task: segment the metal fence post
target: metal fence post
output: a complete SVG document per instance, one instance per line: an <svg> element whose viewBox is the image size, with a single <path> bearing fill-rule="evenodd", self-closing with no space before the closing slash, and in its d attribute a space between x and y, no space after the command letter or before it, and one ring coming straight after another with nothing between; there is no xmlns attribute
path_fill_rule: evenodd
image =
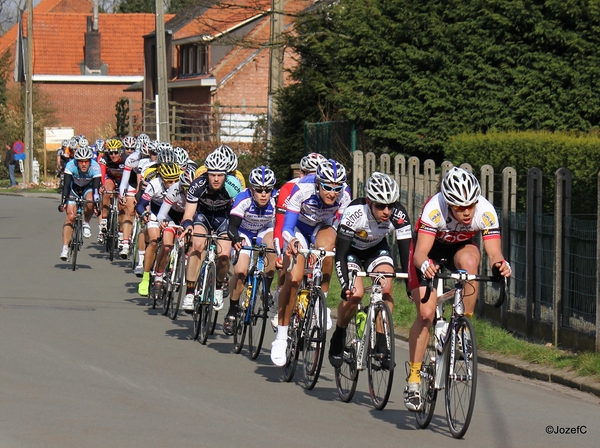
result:
<svg viewBox="0 0 600 448"><path fill-rule="evenodd" d="M413 156L408 159L408 198L407 209L413 216L417 216L420 212L420 210L417 210L417 206L415 202L415 198L417 189L417 178L419 174L420 162L418 158Z"/></svg>
<svg viewBox="0 0 600 448"><path fill-rule="evenodd" d="M539 168L533 167L528 171L527 182L526 223L526 314L525 318L526 322L526 334L531 337L533 322L533 303L535 297L538 303L536 296L535 269L536 268L535 259L535 218L536 214L541 213L542 185L542 173ZM535 310L539 314L539 305Z"/></svg>
<svg viewBox="0 0 600 448"><path fill-rule="evenodd" d="M553 344L558 347L559 328L563 325L562 319L564 314L562 309L563 303L563 295L564 287L563 283L565 268L564 254L569 253L564 246L564 230L565 218L570 212L569 208L566 204L570 195L570 188L571 172L566 168L559 168L555 174L556 185L555 186L555 209L554 213L555 243L554 277L553 286Z"/></svg>
<svg viewBox="0 0 600 448"><path fill-rule="evenodd" d="M515 169L511 167L505 167L502 173L503 177L502 186L502 224L501 228L502 232L502 249L504 257L510 262L511 235L512 231L510 224L511 220L510 216L516 212L517 177ZM511 297L514 297L515 289L514 282L510 282L509 294L501 308L501 322L503 327L507 326L509 302Z"/></svg>

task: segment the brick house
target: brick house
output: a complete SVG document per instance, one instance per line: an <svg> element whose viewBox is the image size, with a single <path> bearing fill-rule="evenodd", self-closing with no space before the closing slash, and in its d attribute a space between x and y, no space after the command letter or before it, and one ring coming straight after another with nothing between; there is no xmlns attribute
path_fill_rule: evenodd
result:
<svg viewBox="0 0 600 448"><path fill-rule="evenodd" d="M144 79L143 36L155 30L155 14L98 14L97 30L94 26L92 0L43 0L33 9L33 85L44 92L55 111L58 126L73 127L76 134L84 134L92 141L102 134L105 138L115 127L115 105L123 97L141 102L142 94L138 91L127 91L129 86ZM18 73L19 59L14 57L18 47L18 23L0 38L0 54L10 50ZM21 24L24 38L27 38L27 13L25 13ZM15 78L10 78L8 86L16 84ZM166 15L164 20L169 20L174 15Z"/></svg>
<svg viewBox="0 0 600 448"><path fill-rule="evenodd" d="M225 141L251 141L253 132L251 125L260 117L266 115L268 100L270 53L268 45L271 32L271 0L229 0L226 5L216 1L208 2L185 10L165 23L169 101L181 104L194 104L200 106L186 116L184 111L177 114L178 123L196 123L175 129L175 139L184 139L186 131L191 134L189 138L194 140L203 138L201 129L203 117L205 126L210 127L211 118L215 112L214 106L218 103L220 112L220 140ZM143 98L148 101L153 101L156 93L156 66L154 52L156 39L154 32L144 37L145 77L143 84ZM284 5L284 27L289 30L295 14L312 6L316 0L285 0ZM295 63L292 52L287 50L284 56L284 69L289 70ZM214 129L205 132L212 134Z"/></svg>

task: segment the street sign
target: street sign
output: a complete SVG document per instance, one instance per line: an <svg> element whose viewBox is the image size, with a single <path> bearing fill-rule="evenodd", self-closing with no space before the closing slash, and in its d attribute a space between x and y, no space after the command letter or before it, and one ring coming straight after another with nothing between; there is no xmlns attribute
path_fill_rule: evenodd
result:
<svg viewBox="0 0 600 448"><path fill-rule="evenodd" d="M23 142L19 141L15 141L13 144L13 150L15 153L16 154L21 154L23 153L25 148Z"/></svg>

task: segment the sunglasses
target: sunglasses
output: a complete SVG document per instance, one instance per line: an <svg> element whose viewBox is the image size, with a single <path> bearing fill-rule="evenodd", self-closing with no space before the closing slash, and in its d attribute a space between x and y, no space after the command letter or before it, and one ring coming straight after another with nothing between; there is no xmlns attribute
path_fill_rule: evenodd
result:
<svg viewBox="0 0 600 448"><path fill-rule="evenodd" d="M393 206L393 204L385 204L373 202L373 206L378 210L382 211L386 209L392 210Z"/></svg>
<svg viewBox="0 0 600 448"><path fill-rule="evenodd" d="M329 185L322 182L320 184L321 189L322 189L327 192L334 192L338 193L342 191L344 185L336 186Z"/></svg>
<svg viewBox="0 0 600 448"><path fill-rule="evenodd" d="M113 155L119 154L122 152L119 150L115 150L113 151L107 151L108 154Z"/></svg>
<svg viewBox="0 0 600 448"><path fill-rule="evenodd" d="M268 188L264 187L266 188L253 188L253 191L260 194L265 193L270 193L274 190L272 188Z"/></svg>
<svg viewBox="0 0 600 448"><path fill-rule="evenodd" d="M455 206L453 205L451 206L454 211L460 212L464 212L464 211L473 209L477 204L477 202L474 203L468 206Z"/></svg>

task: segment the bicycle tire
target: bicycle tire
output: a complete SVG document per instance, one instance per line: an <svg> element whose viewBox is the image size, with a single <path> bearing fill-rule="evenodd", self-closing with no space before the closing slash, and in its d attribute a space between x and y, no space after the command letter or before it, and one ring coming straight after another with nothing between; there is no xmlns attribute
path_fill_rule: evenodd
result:
<svg viewBox="0 0 600 448"><path fill-rule="evenodd" d="M118 214L115 220L115 214L111 210L110 217L110 222L109 235L111 236L111 240L109 244L108 250L109 254L109 260L112 262L114 259L114 255L115 249L118 244Z"/></svg>
<svg viewBox="0 0 600 448"><path fill-rule="evenodd" d="M247 295L247 285L245 284L244 292L241 299L238 307L238 311L235 319L233 323L234 330L233 337L234 344L233 353L239 354L242 350L245 339L247 328L245 321L246 314L247 310L245 306L242 302Z"/></svg>
<svg viewBox="0 0 600 448"><path fill-rule="evenodd" d="M77 255L80 248L80 238L82 231L82 222L81 218L76 218L75 224L73 228L73 232L71 240L70 247L71 255L70 253L72 271L76 270L77 259Z"/></svg>
<svg viewBox="0 0 600 448"><path fill-rule="evenodd" d="M463 437L468 429L474 409L477 381L477 352L475 334L471 321L463 315L456 320L455 332L451 331L451 337L455 339L455 352L454 366L450 366L452 362L451 356L447 356L447 374L445 380L445 403L448 426L453 437L458 439ZM469 337L472 344L464 343ZM458 352L462 348L462 357ZM459 345L458 337L463 342Z"/></svg>
<svg viewBox="0 0 600 448"><path fill-rule="evenodd" d="M206 268L205 264L201 268L200 273L196 281L194 289L194 306L192 314L193 326L193 340L198 340L200 332L202 313L203 309L201 299L203 290L204 282L204 275Z"/></svg>
<svg viewBox="0 0 600 448"><path fill-rule="evenodd" d="M139 253L138 240L140 225L138 218L136 217L134 220L130 241L131 241L130 248L128 256L130 256L131 262L131 270L136 268L139 257Z"/></svg>
<svg viewBox="0 0 600 448"><path fill-rule="evenodd" d="M173 283L172 279L174 271L176 271L176 265L178 253L173 246L170 253L164 272L163 277L162 295L163 297L162 304L163 308L162 315L164 316L168 315L170 308L170 304L173 298Z"/></svg>
<svg viewBox="0 0 600 448"><path fill-rule="evenodd" d="M201 344L205 345L207 341L208 337L211 333L211 325L214 332L214 322L212 317L213 313L213 305L216 283L216 267L214 263L211 262L207 264L207 268L205 274L205 278L203 292L202 309L202 315L200 321L200 335L199 340Z"/></svg>
<svg viewBox="0 0 600 448"><path fill-rule="evenodd" d="M175 283L171 292L172 297L170 305L170 316L171 320L175 320L178 314L182 298L186 292L186 267L185 248L180 247L177 259L177 264L175 276Z"/></svg>
<svg viewBox="0 0 600 448"><path fill-rule="evenodd" d="M442 356L442 354L437 354L435 346L437 341L434 332L435 322L431 325L430 334L430 340L424 355L420 372L420 387L419 391L422 402L422 407L420 411L415 412L417 426L422 429L427 428L431 421L434 413L437 397L437 390L435 387L435 377L436 373L435 364L436 356Z"/></svg>
<svg viewBox="0 0 600 448"><path fill-rule="evenodd" d="M297 313L295 309L292 314L288 328L288 344L286 350L286 363L284 366L283 378L285 382L291 382L295 374L299 356L299 334L304 322Z"/></svg>
<svg viewBox="0 0 600 448"><path fill-rule="evenodd" d="M327 315L326 310L326 299L321 289L312 289L311 295L305 317L305 325L302 346L304 374L304 385L307 390L312 390L315 386L318 380L322 366L326 342L326 319Z"/></svg>
<svg viewBox="0 0 600 448"><path fill-rule="evenodd" d="M350 321L346 329L346 336L345 340L342 366L334 369L336 386L339 396L342 401L347 403L351 401L355 393L358 381L359 372L357 368L358 363L356 349L356 343L359 339L356 330L356 321L354 317Z"/></svg>
<svg viewBox="0 0 600 448"><path fill-rule="evenodd" d="M268 309L268 295L266 291L265 279L261 272L257 279L254 290L254 300L250 304L250 321L249 323L250 329L248 337L249 341L250 358L254 360L259 356L262 346L268 317L267 313Z"/></svg>
<svg viewBox="0 0 600 448"><path fill-rule="evenodd" d="M373 310L374 319L369 329L369 333L367 337L367 365L369 389L371 400L376 410L383 410L387 404L392 389L395 361L394 329L392 316L386 303L382 301L375 304ZM383 334L385 338L387 349L387 353L379 353L377 346L377 337L376 326L380 318L383 329Z"/></svg>

